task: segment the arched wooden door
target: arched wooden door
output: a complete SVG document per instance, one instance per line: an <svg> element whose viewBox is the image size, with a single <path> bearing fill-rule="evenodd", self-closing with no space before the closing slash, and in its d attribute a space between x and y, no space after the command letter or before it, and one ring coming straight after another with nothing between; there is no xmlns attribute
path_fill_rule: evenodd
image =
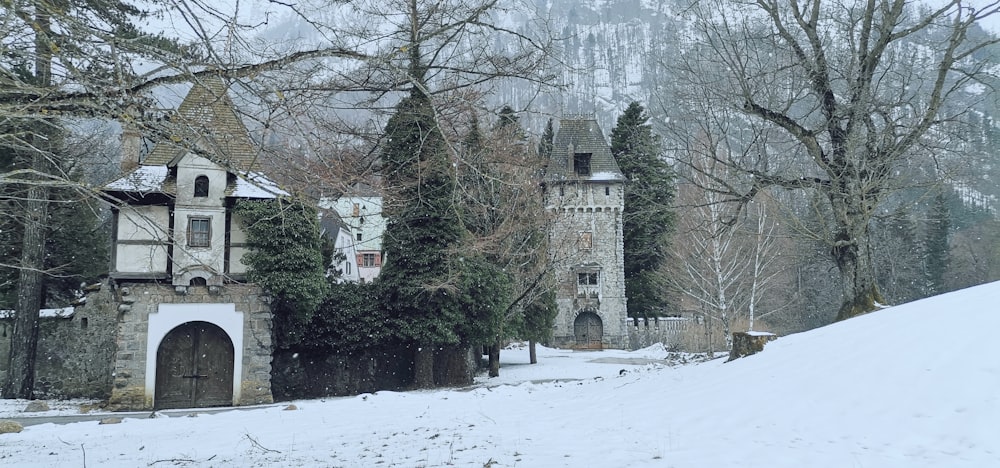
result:
<svg viewBox="0 0 1000 468"><path fill-rule="evenodd" d="M154 407L158 409L219 406L232 405L233 393L234 348L231 340L224 330L213 324L206 322L196 321L182 324L168 332L158 347L156 359L156 381Z"/></svg>
<svg viewBox="0 0 1000 468"><path fill-rule="evenodd" d="M594 349L602 349L603 325L599 316L592 312L583 312L578 315L574 323L574 333L577 348Z"/></svg>

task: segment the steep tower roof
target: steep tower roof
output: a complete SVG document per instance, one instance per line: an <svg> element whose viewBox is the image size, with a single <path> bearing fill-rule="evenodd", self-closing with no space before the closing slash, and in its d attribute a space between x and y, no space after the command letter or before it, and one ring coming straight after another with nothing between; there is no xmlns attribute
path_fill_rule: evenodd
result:
<svg viewBox="0 0 1000 468"><path fill-rule="evenodd" d="M228 94L228 87L219 76L208 76L196 81L175 114L171 116L172 131L171 140L159 142L141 165L167 165L178 156L192 149L225 167L242 170L250 170L256 158L256 151L246 128L235 111L234 105Z"/></svg>
<svg viewBox="0 0 1000 468"><path fill-rule="evenodd" d="M561 119L558 131L554 138L552 151L545 178L549 182L566 181L622 181L626 180L612 155L610 148L595 118ZM589 167L581 167L584 162Z"/></svg>

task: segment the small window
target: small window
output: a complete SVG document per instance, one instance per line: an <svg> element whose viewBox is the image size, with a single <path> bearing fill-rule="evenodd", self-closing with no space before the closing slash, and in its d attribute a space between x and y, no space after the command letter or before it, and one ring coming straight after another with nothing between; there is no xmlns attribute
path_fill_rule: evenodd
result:
<svg viewBox="0 0 1000 468"><path fill-rule="evenodd" d="M574 153L574 170L577 175L585 176L589 176L591 173L591 153Z"/></svg>
<svg viewBox="0 0 1000 468"><path fill-rule="evenodd" d="M559 189L559 194L560 196L564 196L565 195L565 191L563 186L560 186Z"/></svg>
<svg viewBox="0 0 1000 468"><path fill-rule="evenodd" d="M605 194L606 196L610 196L610 188L611 187L607 186L605 188Z"/></svg>
<svg viewBox="0 0 1000 468"><path fill-rule="evenodd" d="M352 267L350 266L353 265L349 262L346 262L345 265L345 274L350 275Z"/></svg>
<svg viewBox="0 0 1000 468"><path fill-rule="evenodd" d="M589 250L593 248L593 239L592 232L580 232L579 249Z"/></svg>
<svg viewBox="0 0 1000 468"><path fill-rule="evenodd" d="M598 285L598 272L592 272L590 273L578 273L578 285Z"/></svg>
<svg viewBox="0 0 1000 468"><path fill-rule="evenodd" d="M210 247L211 231L211 222L210 218L190 218L189 222L188 241L188 247Z"/></svg>
<svg viewBox="0 0 1000 468"><path fill-rule="evenodd" d="M81 328L83 329L87 329L89 324L88 323L88 318L84 317L85 318L81 318Z"/></svg>
<svg viewBox="0 0 1000 468"><path fill-rule="evenodd" d="M354 203L353 206L353 216L357 217L360 213L360 206L358 203Z"/></svg>
<svg viewBox="0 0 1000 468"><path fill-rule="evenodd" d="M362 233L360 233L360 232L356 234L356 241L361 242L363 238Z"/></svg>
<svg viewBox="0 0 1000 468"><path fill-rule="evenodd" d="M194 187L194 197L207 197L209 194L209 181L208 177L204 175L199 175L201 176L196 177Z"/></svg>

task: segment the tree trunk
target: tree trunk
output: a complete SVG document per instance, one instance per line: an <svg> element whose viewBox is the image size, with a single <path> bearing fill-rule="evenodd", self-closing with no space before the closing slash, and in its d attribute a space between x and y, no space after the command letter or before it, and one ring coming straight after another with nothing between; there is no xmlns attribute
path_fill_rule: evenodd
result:
<svg viewBox="0 0 1000 468"><path fill-rule="evenodd" d="M855 229L843 228L837 238L837 243L833 248L831 254L837 265L841 278L843 302L835 320L840 321L876 310L885 301L880 292L877 285L869 247L867 219L855 219L852 227L857 226Z"/></svg>
<svg viewBox="0 0 1000 468"><path fill-rule="evenodd" d="M418 344L414 350L414 376L413 387L418 389L425 388L434 388L434 348L429 344L425 343L423 344Z"/></svg>
<svg viewBox="0 0 1000 468"><path fill-rule="evenodd" d="M49 189L42 185L30 185L27 192L26 210L17 293L14 322L11 337L7 379L3 384L3 397L30 399L33 395L34 373L39 327L39 311L42 299L47 215L49 196ZM51 22L47 3L35 2L35 77L40 88L51 85ZM42 133L45 137L33 136L35 149L31 157L31 168L38 172L48 174L50 165L45 151L54 149L55 122L43 122L44 128L35 128L35 132Z"/></svg>
<svg viewBox="0 0 1000 468"><path fill-rule="evenodd" d="M7 379L3 388L3 397L29 399L33 397L34 372L39 326L39 310L41 306L42 290L42 271L44 267L45 233L48 203L48 188L39 185L29 187L22 244L21 263L19 272L17 301L11 337ZM32 157L33 167L37 170L44 165L45 155L37 153Z"/></svg>
<svg viewBox="0 0 1000 468"><path fill-rule="evenodd" d="M537 364L536 342L532 340L529 340L529 364Z"/></svg>
<svg viewBox="0 0 1000 468"><path fill-rule="evenodd" d="M499 363L500 351L500 340L498 339L490 346L489 359L489 377L498 377L499 375L500 361Z"/></svg>

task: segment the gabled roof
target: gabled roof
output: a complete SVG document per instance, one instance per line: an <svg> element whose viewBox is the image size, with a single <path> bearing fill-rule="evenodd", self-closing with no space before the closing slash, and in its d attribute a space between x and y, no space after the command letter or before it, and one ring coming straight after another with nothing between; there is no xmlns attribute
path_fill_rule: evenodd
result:
<svg viewBox="0 0 1000 468"><path fill-rule="evenodd" d="M546 171L545 180L550 182L565 181L624 181L625 178L611 153L610 147L605 138L595 118L578 118L576 119L562 119L557 132L554 138L552 151ZM574 153L591 153L590 168L590 175L577 175L572 167Z"/></svg>
<svg viewBox="0 0 1000 468"><path fill-rule="evenodd" d="M342 231L350 233L350 229L337 212L332 209L320 208L319 210L321 234L332 240L336 241L338 234Z"/></svg>
<svg viewBox="0 0 1000 468"><path fill-rule="evenodd" d="M224 167L246 171L250 169L256 159L256 151L246 128L235 111L234 105L228 94L228 87L219 76L208 76L200 79L195 83L170 120L172 133L170 141L158 142L142 164L156 166L168 164L178 156L187 152L189 147Z"/></svg>

